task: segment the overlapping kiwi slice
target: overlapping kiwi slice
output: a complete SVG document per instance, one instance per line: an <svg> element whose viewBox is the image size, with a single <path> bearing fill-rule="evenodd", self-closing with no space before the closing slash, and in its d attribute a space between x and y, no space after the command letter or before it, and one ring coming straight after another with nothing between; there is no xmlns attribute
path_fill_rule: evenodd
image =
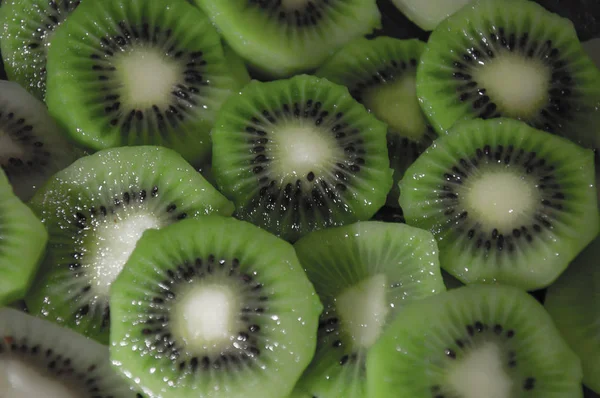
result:
<svg viewBox="0 0 600 398"><path fill-rule="evenodd" d="M22 299L30 286L40 263L43 257L48 239L48 234L42 223L28 207L15 195L9 182L4 172L0 169L0 300L0 306L6 305L16 300Z"/></svg>
<svg viewBox="0 0 600 398"><path fill-rule="evenodd" d="M388 153L386 145L386 127L350 96L347 88L324 79L306 75L300 75L292 78L270 82L251 81L240 93L229 98L223 107L212 132L213 146L213 174L222 192L236 203L236 215L288 240L292 241L313 230L368 219L384 204L392 183L392 171L389 167Z"/></svg>
<svg viewBox="0 0 600 398"><path fill-rule="evenodd" d="M587 147L596 148L600 146L600 71L586 54L570 21L548 11L538 4L524 0L476 0L439 24L431 35L417 74L417 93L432 124L440 132L444 132L462 119L508 117L524 121L536 128L564 136Z"/></svg>
<svg viewBox="0 0 600 398"><path fill-rule="evenodd" d="M34 397L55 398L97 398L102 397L125 398L141 398L111 367L108 348L86 338L68 329L10 308L0 308L0 396L7 398L30 398Z"/></svg>
<svg viewBox="0 0 600 398"><path fill-rule="evenodd" d="M210 152L210 131L217 111L230 93L239 87L226 60L218 33L201 11L183 0L172 0L168 2L149 0L84 1L55 32L48 52L46 101L51 114L64 126L73 139L83 145L96 150L128 145L161 145L177 150L188 161L195 164L206 160Z"/></svg>
<svg viewBox="0 0 600 398"><path fill-rule="evenodd" d="M333 52L351 40L365 35L381 25L381 16L375 0L231 0L227 1L195 0L196 4L203 9L212 20L230 46L245 59L253 68L263 75L278 78L288 77L294 74L314 70Z"/></svg>
<svg viewBox="0 0 600 398"><path fill-rule="evenodd" d="M323 308L313 287L303 271L293 248L290 244L249 223L230 218L209 215L175 224L158 231L149 231L141 238L128 263L113 285L110 302L112 310L111 357L118 370L150 396L169 398L205 397L210 398L286 398L314 354L319 314Z"/></svg>
<svg viewBox="0 0 600 398"><path fill-rule="evenodd" d="M366 391L366 355L387 325L406 304L446 290L440 272L436 242L429 232L403 224L368 221L314 232L302 238L294 245L300 261L318 293L325 308L320 318L316 356L296 386L297 394L306 393L306 397L331 398L370 398Z"/></svg>
<svg viewBox="0 0 600 398"><path fill-rule="evenodd" d="M483 397L506 398L571 398L582 397L582 372L580 360L567 345L542 306L531 296L515 287L496 285L472 285L452 290L409 304L389 327L368 354L367 363L368 398L401 397L424 398L451 397L476 398Z"/></svg>
<svg viewBox="0 0 600 398"><path fill-rule="evenodd" d="M4 0L0 9L0 20L2 24L0 31L0 46L6 72L10 80L18 83L40 100L44 100L46 85L46 54L55 30L80 3L80 0Z"/></svg>
<svg viewBox="0 0 600 398"><path fill-rule="evenodd" d="M600 306L600 271L599 267L600 249L600 238L597 238L574 260L563 274L548 289L544 305L553 319L557 327L569 344L582 360L584 383L594 391L600 394L600 318L597 310Z"/></svg>
<svg viewBox="0 0 600 398"><path fill-rule="evenodd" d="M571 261L598 234L599 222L594 176L593 152L583 148L561 137L535 129L522 122L511 119L498 118L491 120L472 120L457 125L446 135L440 138L413 163L400 183L400 202L407 223L431 231L439 243L441 267L464 283L483 282L500 282L531 290L546 287L562 273Z"/></svg>
<svg viewBox="0 0 600 398"><path fill-rule="evenodd" d="M374 115L388 125L387 141L391 167L394 171L394 183L386 204L397 208L399 192L397 185L407 167L431 144L436 135L421 110L416 93L416 69L421 55L425 47L425 43L416 39L402 40L386 37L379 37L371 40L360 38L346 45L317 70L316 75L348 87L353 98L365 105Z"/></svg>
<svg viewBox="0 0 600 398"><path fill-rule="evenodd" d="M233 211L233 205L213 187L178 154L172 150L160 147L139 146L108 149L80 159L53 177L31 200L30 205L49 231L48 253L26 298L26 302L31 313L63 324L103 343L107 343L110 323L109 293L110 286L124 266L137 241L147 229L159 228L183 219L214 213L229 216Z"/></svg>
<svg viewBox="0 0 600 398"><path fill-rule="evenodd" d="M6 174L15 192L22 200L26 201L55 173L70 165L81 153L68 142L63 132L49 114L44 104L30 94L16 82L0 81L0 166Z"/></svg>

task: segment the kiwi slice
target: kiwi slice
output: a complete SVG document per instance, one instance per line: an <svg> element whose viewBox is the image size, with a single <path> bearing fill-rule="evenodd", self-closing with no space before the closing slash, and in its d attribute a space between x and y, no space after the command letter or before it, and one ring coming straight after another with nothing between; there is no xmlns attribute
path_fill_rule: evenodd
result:
<svg viewBox="0 0 600 398"><path fill-rule="evenodd" d="M300 261L325 307L320 318L317 347L315 357L296 386L296 390L307 392L309 397L328 398L366 398L366 375L365 360L370 347L375 343L388 324L408 302L426 297L446 290L441 276L436 243L431 233L403 224L368 221L314 232L302 238L294 245Z"/></svg>
<svg viewBox="0 0 600 398"><path fill-rule="evenodd" d="M584 383L593 390L600 394L600 338L600 317L597 311L600 305L600 273L598 269L598 259L600 255L600 238L597 238L573 261L567 269L548 290L546 296L545 306L557 327L569 344L582 360Z"/></svg>
<svg viewBox="0 0 600 398"><path fill-rule="evenodd" d="M306 75L299 75L292 78L270 82L251 81L240 93L229 98L221 110L212 133L213 145L213 174L222 192L236 203L236 216L253 223L287 240L293 241L312 230L369 219L384 203L392 185L392 171L389 167L388 153L386 145L386 127L350 96L347 88L324 79Z"/></svg>
<svg viewBox="0 0 600 398"><path fill-rule="evenodd" d="M46 56L55 30L70 14L80 3L80 0L9 0L3 2L0 8L0 20L2 24L0 30L0 46L6 72L10 80L18 83L38 99L43 100L45 96L46 84Z"/></svg>
<svg viewBox="0 0 600 398"><path fill-rule="evenodd" d="M392 0L393 4L411 20L421 28L427 31L434 30L437 25L451 15L459 10L472 0Z"/></svg>
<svg viewBox="0 0 600 398"><path fill-rule="evenodd" d="M55 398L97 398L102 397L125 398L137 398L142 397L130 388L111 367L108 348L86 338L68 329L10 308L0 308L0 396L7 398L30 398L34 397Z"/></svg>
<svg viewBox="0 0 600 398"><path fill-rule="evenodd" d="M546 287L562 273L572 259L598 234L600 221L595 190L593 153L561 137L537 130L524 123L511 119L500 118L491 120L474 120L460 123L446 135L440 138L410 167L400 185L400 202L407 223L431 231L439 243L441 267L464 283L504 283L530 290Z"/></svg>
<svg viewBox="0 0 600 398"><path fill-rule="evenodd" d="M237 0L222 1L204 0L195 0L198 5L208 14L224 38L235 51L248 61L252 68L274 78L281 78L316 69L328 56L351 40L365 35L381 25L381 16L375 0Z"/></svg>
<svg viewBox="0 0 600 398"><path fill-rule="evenodd" d="M369 40L361 38L349 43L328 60L315 74L348 87L353 98L365 105L376 117L388 124L387 141L391 167L394 171L394 183L385 205L398 207L399 192L397 184L410 164L430 145L436 135L421 110L416 93L416 68L425 46L424 42L417 40L400 40L384 36Z"/></svg>
<svg viewBox="0 0 600 398"><path fill-rule="evenodd" d="M0 166L7 176L16 195L26 201L55 173L71 164L81 154L68 141L61 130L50 116L44 104L30 94L18 83L6 81L0 81Z"/></svg>
<svg viewBox="0 0 600 398"><path fill-rule="evenodd" d="M44 254L48 238L47 232L40 220L34 214L14 193L5 173L0 169L0 297L0 307L23 298L31 284Z"/></svg>
<svg viewBox="0 0 600 398"><path fill-rule="evenodd" d="M248 69L245 64L245 62L233 49L224 42L223 41L223 46L224 54L225 58L228 63L238 87L240 89L242 88L251 81L251 78Z"/></svg>
<svg viewBox="0 0 600 398"><path fill-rule="evenodd" d="M30 205L49 231L48 254L25 301L31 313L65 325L102 343L108 343L110 320L109 294L110 286L125 264L137 241L145 230L162 227L180 220L213 213L231 215L234 207L175 151L160 147L139 146L108 149L80 159L64 170L56 174L31 200Z"/></svg>
<svg viewBox="0 0 600 398"><path fill-rule="evenodd" d="M430 398L438 397L549 398L572 398L584 396L581 385L582 373L580 360L566 344L543 307L532 297L517 288L499 285L471 285L448 291L407 305L389 327L368 354L367 363L368 396L372 398L397 397Z"/></svg>
<svg viewBox="0 0 600 398"><path fill-rule="evenodd" d="M582 145L593 148L600 146L600 71L586 54L570 21L548 11L538 4L524 0L477 0L466 6L438 25L431 35L417 74L417 90L423 109L438 132L444 132L462 119L508 117L524 121L536 128L564 136Z"/></svg>
<svg viewBox="0 0 600 398"><path fill-rule="evenodd" d="M111 357L121 373L142 388L148 395L166 398L203 397L210 398L278 398L287 396L314 354L319 314L323 308L291 245L249 223L216 215L208 215L195 220L186 220L157 231L147 231L139 242L127 265L112 286L110 303L112 308Z"/></svg>
<svg viewBox="0 0 600 398"><path fill-rule="evenodd" d="M187 160L194 164L203 162L209 156L211 147L209 134L217 111L223 102L238 86L225 57L219 36L207 17L200 10L183 0L160 1L148 0L105 0L83 2L55 32L48 52L47 101L50 112L79 144L97 150L129 145L157 145L175 149Z"/></svg>

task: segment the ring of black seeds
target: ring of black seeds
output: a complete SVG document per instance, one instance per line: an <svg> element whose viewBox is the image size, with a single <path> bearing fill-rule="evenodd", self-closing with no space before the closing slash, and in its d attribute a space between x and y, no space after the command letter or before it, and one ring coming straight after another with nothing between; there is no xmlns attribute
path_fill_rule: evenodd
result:
<svg viewBox="0 0 600 398"><path fill-rule="evenodd" d="M112 204L80 209L73 216L72 224L75 232L75 241L79 246L64 265L73 273L73 278L80 280L85 280L86 269L81 267L86 258L84 246L89 231L93 231L96 226L107 218L111 218L123 211L129 206L138 207L150 200L158 198L159 194L159 188L155 186L150 189L132 190L121 194L114 197ZM74 313L75 321L78 323L89 314L102 314L101 330L109 328L110 312L108 301L95 300L78 307ZM172 221L181 220L187 218L187 213L178 211L176 204L169 204L164 210ZM74 298L74 302L87 302L83 297L92 289L92 285L86 285Z"/></svg>
<svg viewBox="0 0 600 398"><path fill-rule="evenodd" d="M159 26L150 26L147 22L137 26L131 26L123 21L118 23L119 35L107 35L100 40L100 48L89 56L93 61L92 70L98 73L97 79L102 84L93 102L104 104L104 110L106 123L119 129L124 136L134 133L139 135L145 133L149 127L155 126L155 130L149 133L154 134L160 134L165 140L171 131L175 130L193 114L195 108L199 106L198 97L204 87L210 84L203 75L206 62L203 58L203 51L188 52L180 48L173 37L172 29L163 29ZM170 101L164 106L153 105L144 109L128 107L122 101L118 91L114 86L114 82L119 79L114 75L117 71L113 57L131 48L139 48L150 43L155 48L160 49L163 54L185 65L183 72L171 93Z"/></svg>
<svg viewBox="0 0 600 398"><path fill-rule="evenodd" d="M306 28L316 26L324 17L328 13L328 8L332 6L337 0L315 0L307 1L305 5L301 8L292 9L288 9L283 6L283 0L248 0L248 3L251 8L255 8L267 13L269 19L277 20L279 23L299 28Z"/></svg>
<svg viewBox="0 0 600 398"><path fill-rule="evenodd" d="M17 117L13 112L4 113L0 109L0 129L9 136L11 140L20 146L29 148L25 158L10 157L6 159L1 159L1 166L7 175L13 177L27 174L29 170L46 167L49 163L50 153L44 148L44 144L37 137L32 125L25 123L25 119Z"/></svg>
<svg viewBox="0 0 600 398"><path fill-rule="evenodd" d="M361 168L365 163L366 150L359 130L351 128L344 120L344 113L331 114L327 111L321 110L322 103L308 99L305 103L283 104L279 110L272 112L265 109L262 113L262 118L253 117L245 129L249 137L248 142L251 152L255 155L252 161L252 170L258 179L259 201L263 202L267 211L274 211L278 208L284 212L291 208L295 217L299 217L299 209L310 210L315 209L329 217L328 198L335 204L341 203L340 194L347 190L352 176L360 172ZM317 176L311 171L302 179L297 179L294 183L290 182L282 187L268 176L270 159L265 153L270 140L266 123L275 123L282 118L292 119L304 118L312 122L316 128L323 128L323 125L331 125L329 132L334 138L344 154L344 159L336 163L332 170L332 178ZM304 187L307 183L310 188L310 194L306 194Z"/></svg>
<svg viewBox="0 0 600 398"><path fill-rule="evenodd" d="M480 321L476 321L465 326L465 335L455 340L453 344L445 348L443 352L445 357L451 361L459 360L472 349L476 350L481 341L488 341L507 342L511 340L515 337L516 333L513 329L508 329L499 324L489 325ZM461 397L448 391L444 391L440 385L433 385L430 390L432 398L461 398ZM504 356L508 369L514 369L518 367L518 356L515 351L509 350ZM529 391L535 389L535 377L525 377L522 382L522 390Z"/></svg>
<svg viewBox="0 0 600 398"><path fill-rule="evenodd" d="M0 360L3 355L9 355L14 354L31 362L44 369L57 378L69 377L77 382L78 387L88 392L90 397L105 398L111 398L108 396L98 395L100 388L98 382L100 381L97 374L97 368L94 364L83 371L76 371L72 364L72 359L56 353L49 347L44 347L38 344L30 344L25 337L20 339L12 336L0 336Z"/></svg>
<svg viewBox="0 0 600 398"><path fill-rule="evenodd" d="M263 291L263 284L254 276L240 270L240 262L237 258L229 259L221 259L212 254L204 258L198 258L180 265L173 269L168 269L164 274L165 279L152 291L147 293L146 297L150 310L141 321L145 326L140 332L152 355L157 358L168 358L181 370L189 369L194 372L212 369L226 371L254 365L255 360L261 354L259 341L261 337L260 317L267 311L269 298ZM204 354L190 353L174 339L169 323L169 310L177 297L178 286L193 283L211 276L222 277L232 281L237 281L244 303L253 303L242 308L238 318L244 326L237 332L237 337L231 346L221 350L219 354Z"/></svg>
<svg viewBox="0 0 600 398"><path fill-rule="evenodd" d="M497 106L487 94L486 89L473 79L472 74L473 70L479 68L497 55L499 49L513 53L517 53L529 59L538 59L551 69L551 79L548 91L549 101L534 120L530 121L535 127L550 132L558 132L564 124L573 119L569 112L573 107L572 102L578 97L573 89L574 83L568 62L561 59L559 50L551 40L540 42L530 38L527 32L519 37L513 33L507 34L504 28L498 27L480 38L479 44L469 48L453 62L452 78L457 82L457 98L462 102L471 101L473 110L477 116L484 119L493 118L501 116Z"/></svg>
<svg viewBox="0 0 600 398"><path fill-rule="evenodd" d="M366 366L364 354L360 351L352 351L351 347L347 346L342 343L342 338L339 319L335 313L335 311L330 310L324 312L318 324L317 337L318 341L325 341L327 346L329 345L338 351L338 362L340 366L346 366L352 364L358 364L363 367Z"/></svg>
<svg viewBox="0 0 600 398"><path fill-rule="evenodd" d="M440 206L446 209L444 215L454 218L457 223L456 227L460 233L466 234L472 245L478 249L482 248L488 251L504 251L513 252L517 244L530 243L535 239L537 234L546 229L552 229L555 216L557 211L561 211L566 197L554 173L555 165L547 164L545 159L538 157L537 152L527 152L522 149L515 150L512 145L505 147L501 145L494 147L487 145L482 148L478 148L471 159L460 159L443 177L444 183L438 196L440 200ZM467 181L472 170L487 164L511 165L515 168L519 167L524 175L530 176L538 183L537 188L541 196L538 209L531 220L514 229L508 234L501 233L496 229L489 231L483 229L479 223L471 218L461 202L457 189Z"/></svg>

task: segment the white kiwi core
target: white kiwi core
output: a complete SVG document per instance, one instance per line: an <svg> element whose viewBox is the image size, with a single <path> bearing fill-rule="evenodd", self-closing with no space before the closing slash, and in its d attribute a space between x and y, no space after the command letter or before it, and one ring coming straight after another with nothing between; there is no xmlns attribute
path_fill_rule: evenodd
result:
<svg viewBox="0 0 600 398"><path fill-rule="evenodd" d="M30 398L34 397L55 398L78 398L83 396L82 391L77 391L73 388L63 383L60 378L47 374L43 371L19 359L8 356L0 358L0 397L13 398Z"/></svg>
<svg viewBox="0 0 600 398"><path fill-rule="evenodd" d="M354 343L363 348L367 348L374 344L379 337L386 322L386 318L390 309L386 299L386 275L380 274L363 281L358 284L347 289L338 296L335 302L335 306L340 317L344 329L352 336Z"/></svg>
<svg viewBox="0 0 600 398"><path fill-rule="evenodd" d="M414 75L406 75L392 82L376 86L365 91L363 95L363 101L366 107L372 111L377 117L388 124L391 130L402 134L402 136L416 140L420 140L426 130L426 122L421 110L416 93L416 81Z"/></svg>
<svg viewBox="0 0 600 398"><path fill-rule="evenodd" d="M458 395L464 398L512 398L513 381L510 376L506 373L502 359L502 352L496 343L489 342L469 352L464 359L449 368L447 376L447 383Z"/></svg>
<svg viewBox="0 0 600 398"><path fill-rule="evenodd" d="M548 101L548 93L551 77L551 70L539 60L508 52L504 52L498 56L488 61L473 72L473 76L480 86L486 89L486 93L504 115L516 118L528 118L536 116Z"/></svg>
<svg viewBox="0 0 600 398"><path fill-rule="evenodd" d="M101 295L108 296L111 285L122 270L134 249L138 241L146 230L160 228L161 224L157 218L151 215L140 213L142 214L128 214L125 219L117 216L106 218L95 226L94 241L88 248L90 254L88 266L93 270L93 278L92 283L96 285L94 291Z"/></svg>
<svg viewBox="0 0 600 398"><path fill-rule="evenodd" d="M240 306L232 289L228 285L216 284L203 284L195 286L183 293L183 297L175 306L174 331L178 334L178 338L185 343L186 347L198 352L205 352L218 351L222 346L227 345L236 334L238 326L237 317L240 312Z"/></svg>
<svg viewBox="0 0 600 398"><path fill-rule="evenodd" d="M494 171L490 170L470 178L468 183L462 188L464 192L465 208L470 213L474 213L484 226L496 228L501 231L510 231L516 225L520 225L524 217L530 217L537 207L540 198L539 193L533 182L508 170Z"/></svg>
<svg viewBox="0 0 600 398"><path fill-rule="evenodd" d="M25 154L23 148L16 143L10 136L4 132L0 130L0 162L3 163L7 160L11 158L17 158L22 159Z"/></svg>
<svg viewBox="0 0 600 398"><path fill-rule="evenodd" d="M181 67L177 62L162 55L157 50L137 48L129 52L120 55L116 62L116 66L117 70L120 74L120 81L124 84L122 93L123 99L128 105L134 108L143 109L151 107L152 105L163 106L169 102L173 88L176 85L181 74Z"/></svg>

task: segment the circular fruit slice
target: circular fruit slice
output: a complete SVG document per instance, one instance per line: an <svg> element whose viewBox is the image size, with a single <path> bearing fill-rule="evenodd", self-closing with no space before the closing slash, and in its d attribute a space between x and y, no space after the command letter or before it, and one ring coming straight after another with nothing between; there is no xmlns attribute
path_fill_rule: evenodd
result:
<svg viewBox="0 0 600 398"><path fill-rule="evenodd" d="M238 85L227 63L218 33L201 11L183 0L160 1L148 0L104 0L83 2L55 32L48 54L47 101L50 112L80 144L96 150L128 145L155 145L169 147L176 150L187 160L195 164L208 160L211 146L209 134L217 111L225 99Z"/></svg>
<svg viewBox="0 0 600 398"><path fill-rule="evenodd" d="M506 398L569 398L582 396L580 359L568 347L545 310L535 299L517 288L498 285L472 285L452 290L409 304L389 327L368 354L367 367L368 398L400 397L424 398L441 397L455 397L474 398L483 397Z"/></svg>
<svg viewBox="0 0 600 398"><path fill-rule="evenodd" d="M102 397L125 398L141 398L141 394L136 394L118 375L113 369L109 360L109 349L68 329L13 309L0 308L0 396L8 398L30 398L34 397L55 398L87 398Z"/></svg>
<svg viewBox="0 0 600 398"><path fill-rule="evenodd" d="M438 241L441 266L464 283L482 282L511 284L529 290L538 289L549 285L563 272L573 258L599 233L599 219L595 189L593 152L583 148L561 137L537 130L524 123L510 119L465 121L440 138L413 163L400 183L400 202L407 223L431 231Z"/></svg>
<svg viewBox="0 0 600 398"><path fill-rule="evenodd" d="M253 81L226 102L221 111L213 132L213 173L223 193L235 202L238 217L251 222L291 242L312 230L369 219L384 203L392 184L392 171L389 167L385 125L369 113L349 95L347 88L313 76L300 75L293 78L266 83Z"/></svg>
<svg viewBox="0 0 600 398"><path fill-rule="evenodd" d="M519 0L477 0L463 8L440 24L432 33L417 73L417 93L422 102L423 109L438 132L445 132L461 119L507 117L524 121L536 128L564 136L587 147L596 148L600 146L600 71L586 54L570 21L548 11L534 2Z"/></svg>
<svg viewBox="0 0 600 398"><path fill-rule="evenodd" d="M42 223L28 207L14 194L11 186L4 172L0 169L0 300L0 307L24 297L34 278L44 254L48 238L48 234Z"/></svg>
<svg viewBox="0 0 600 398"><path fill-rule="evenodd" d="M322 307L290 244L247 222L211 215L175 224L158 231L147 231L139 242L125 268L113 285L110 302L112 310L111 358L121 373L141 387L148 395L169 398L205 397L210 398L275 398L288 396L300 375L311 359L315 349L318 317Z"/></svg>
<svg viewBox="0 0 600 398"><path fill-rule="evenodd" d="M370 348L406 303L445 291L438 260L436 243L430 232L402 224L378 222L360 222L354 224L314 232L302 238L294 245L301 263L325 307L320 317L317 346L315 357L296 386L297 393L306 392L307 397L332 398L365 398L366 379L365 360Z"/></svg>
<svg viewBox="0 0 600 398"><path fill-rule="evenodd" d="M160 228L183 219L216 213L228 216L233 212L233 206L179 155L172 150L159 147L140 146L108 149L80 159L64 170L56 174L31 200L30 205L49 231L48 253L26 298L30 312L68 326L103 343L108 343L110 317L109 298L110 286L124 266L137 241L147 229Z"/></svg>

